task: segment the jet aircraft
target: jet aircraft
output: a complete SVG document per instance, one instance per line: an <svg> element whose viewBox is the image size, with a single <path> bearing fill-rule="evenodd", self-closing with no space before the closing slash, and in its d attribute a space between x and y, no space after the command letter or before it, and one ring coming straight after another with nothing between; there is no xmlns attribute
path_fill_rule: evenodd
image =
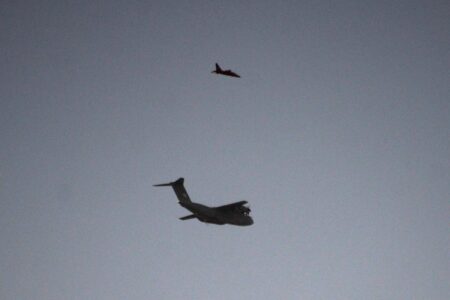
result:
<svg viewBox="0 0 450 300"><path fill-rule="evenodd" d="M227 76L240 78L240 76L232 71L230 70L222 70L220 66L219 66L217 62L215 65L215 70L214 70L210 73L214 73L223 75Z"/></svg>
<svg viewBox="0 0 450 300"><path fill-rule="evenodd" d="M184 186L184 178L179 178L178 180L168 183L153 185L157 187L166 186L172 187L178 199L181 206L193 213L191 214L180 218L180 220L188 220L196 218L202 222L221 225L228 224L243 226L253 225L253 220L249 214L251 210L249 207L244 206L248 201L241 201L217 207L211 207L201 204L192 202Z"/></svg>

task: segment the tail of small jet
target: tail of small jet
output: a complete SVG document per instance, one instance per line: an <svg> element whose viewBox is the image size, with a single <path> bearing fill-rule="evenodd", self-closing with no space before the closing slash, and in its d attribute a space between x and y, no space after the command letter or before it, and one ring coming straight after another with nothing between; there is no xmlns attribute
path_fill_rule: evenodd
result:
<svg viewBox="0 0 450 300"><path fill-rule="evenodd" d="M173 182L153 185L156 187L167 186L171 186L173 189L180 203L190 203L191 201L189 196L185 188L184 187L184 178L179 178L179 179Z"/></svg>
<svg viewBox="0 0 450 300"><path fill-rule="evenodd" d="M211 72L214 73L219 73L223 71L217 62L216 64L215 62L215 70Z"/></svg>

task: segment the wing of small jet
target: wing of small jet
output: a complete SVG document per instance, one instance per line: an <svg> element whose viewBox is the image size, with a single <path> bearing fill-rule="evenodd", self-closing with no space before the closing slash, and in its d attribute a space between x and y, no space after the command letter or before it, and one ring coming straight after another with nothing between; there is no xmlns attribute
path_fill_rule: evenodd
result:
<svg viewBox="0 0 450 300"><path fill-rule="evenodd" d="M240 75L239 75L234 72L230 70L226 70L225 72L224 70L222 74L228 76L240 78Z"/></svg>
<svg viewBox="0 0 450 300"><path fill-rule="evenodd" d="M221 210L232 210L236 208L237 207L241 207L248 203L248 202L244 200L242 201L241 201L225 205L216 207L214 208Z"/></svg>

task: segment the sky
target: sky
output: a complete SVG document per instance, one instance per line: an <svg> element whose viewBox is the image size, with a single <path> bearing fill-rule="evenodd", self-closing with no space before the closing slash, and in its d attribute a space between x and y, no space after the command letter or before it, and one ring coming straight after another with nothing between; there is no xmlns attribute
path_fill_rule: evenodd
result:
<svg viewBox="0 0 450 300"><path fill-rule="evenodd" d="M0 1L0 299L346 299L450 299L450 3L443 1L166 1ZM177 220L189 212L178 205L173 190L151 186L183 177L191 200L212 206L243 200L250 202L254 224L248 227L208 225L195 220ZM211 74L215 62L240 74L240 79Z"/></svg>

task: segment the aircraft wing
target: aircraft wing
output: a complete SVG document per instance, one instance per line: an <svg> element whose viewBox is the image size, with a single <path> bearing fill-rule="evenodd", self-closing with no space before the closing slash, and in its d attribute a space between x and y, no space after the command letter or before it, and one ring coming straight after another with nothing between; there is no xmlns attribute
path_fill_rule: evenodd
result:
<svg viewBox="0 0 450 300"><path fill-rule="evenodd" d="M225 74L229 76L234 77L240 78L240 76L236 73L230 70L226 70L228 71L224 71Z"/></svg>
<svg viewBox="0 0 450 300"><path fill-rule="evenodd" d="M214 208L221 210L233 210L234 208L243 206L248 203L248 202L244 200L242 201L241 201L225 205L216 207Z"/></svg>

